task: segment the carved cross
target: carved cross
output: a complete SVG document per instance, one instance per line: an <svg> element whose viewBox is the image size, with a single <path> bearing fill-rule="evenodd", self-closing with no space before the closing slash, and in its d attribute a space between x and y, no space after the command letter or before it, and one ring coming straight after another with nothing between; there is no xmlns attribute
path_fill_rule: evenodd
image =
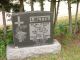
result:
<svg viewBox="0 0 80 60"><path fill-rule="evenodd" d="M14 23L19 25L17 26L20 27L20 25L24 23L25 22L21 22L20 20L20 16L18 16L18 21Z"/></svg>

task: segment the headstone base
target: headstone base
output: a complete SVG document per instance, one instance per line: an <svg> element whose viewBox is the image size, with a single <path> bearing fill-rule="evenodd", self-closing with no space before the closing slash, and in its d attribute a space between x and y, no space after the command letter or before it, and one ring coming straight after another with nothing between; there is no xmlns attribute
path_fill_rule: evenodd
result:
<svg viewBox="0 0 80 60"><path fill-rule="evenodd" d="M8 45L7 48L7 60L21 60L28 57L35 56L41 54L51 53L55 54L60 52L61 48L61 45L60 44L56 39L53 44L40 46L32 47L27 47L21 48L15 47Z"/></svg>

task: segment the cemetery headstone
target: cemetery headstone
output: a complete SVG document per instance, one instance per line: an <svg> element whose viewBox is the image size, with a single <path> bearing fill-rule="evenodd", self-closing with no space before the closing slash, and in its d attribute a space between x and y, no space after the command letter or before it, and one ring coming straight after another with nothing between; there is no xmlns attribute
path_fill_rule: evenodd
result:
<svg viewBox="0 0 80 60"><path fill-rule="evenodd" d="M13 14L12 18L13 30L13 38L15 46L22 47L23 47L38 46L45 45L53 43L52 27L53 19L53 13L49 12L44 11L46 12L39 12L35 11L37 12L31 12L19 13Z"/></svg>

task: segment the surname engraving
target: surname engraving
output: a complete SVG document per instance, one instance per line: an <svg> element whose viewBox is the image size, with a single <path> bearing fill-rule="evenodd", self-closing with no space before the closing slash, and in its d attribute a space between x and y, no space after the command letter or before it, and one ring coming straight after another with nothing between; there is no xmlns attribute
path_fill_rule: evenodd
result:
<svg viewBox="0 0 80 60"><path fill-rule="evenodd" d="M39 22L46 21L50 21L50 16L31 16L30 18L30 22Z"/></svg>

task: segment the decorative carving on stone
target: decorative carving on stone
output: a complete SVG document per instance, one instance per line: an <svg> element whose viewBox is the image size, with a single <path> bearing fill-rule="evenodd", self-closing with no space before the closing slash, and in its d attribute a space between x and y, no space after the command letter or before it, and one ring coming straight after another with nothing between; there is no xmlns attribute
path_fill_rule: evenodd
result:
<svg viewBox="0 0 80 60"><path fill-rule="evenodd" d="M26 33L18 29L16 30L16 34L15 37L20 41L18 42L23 42L26 38Z"/></svg>

